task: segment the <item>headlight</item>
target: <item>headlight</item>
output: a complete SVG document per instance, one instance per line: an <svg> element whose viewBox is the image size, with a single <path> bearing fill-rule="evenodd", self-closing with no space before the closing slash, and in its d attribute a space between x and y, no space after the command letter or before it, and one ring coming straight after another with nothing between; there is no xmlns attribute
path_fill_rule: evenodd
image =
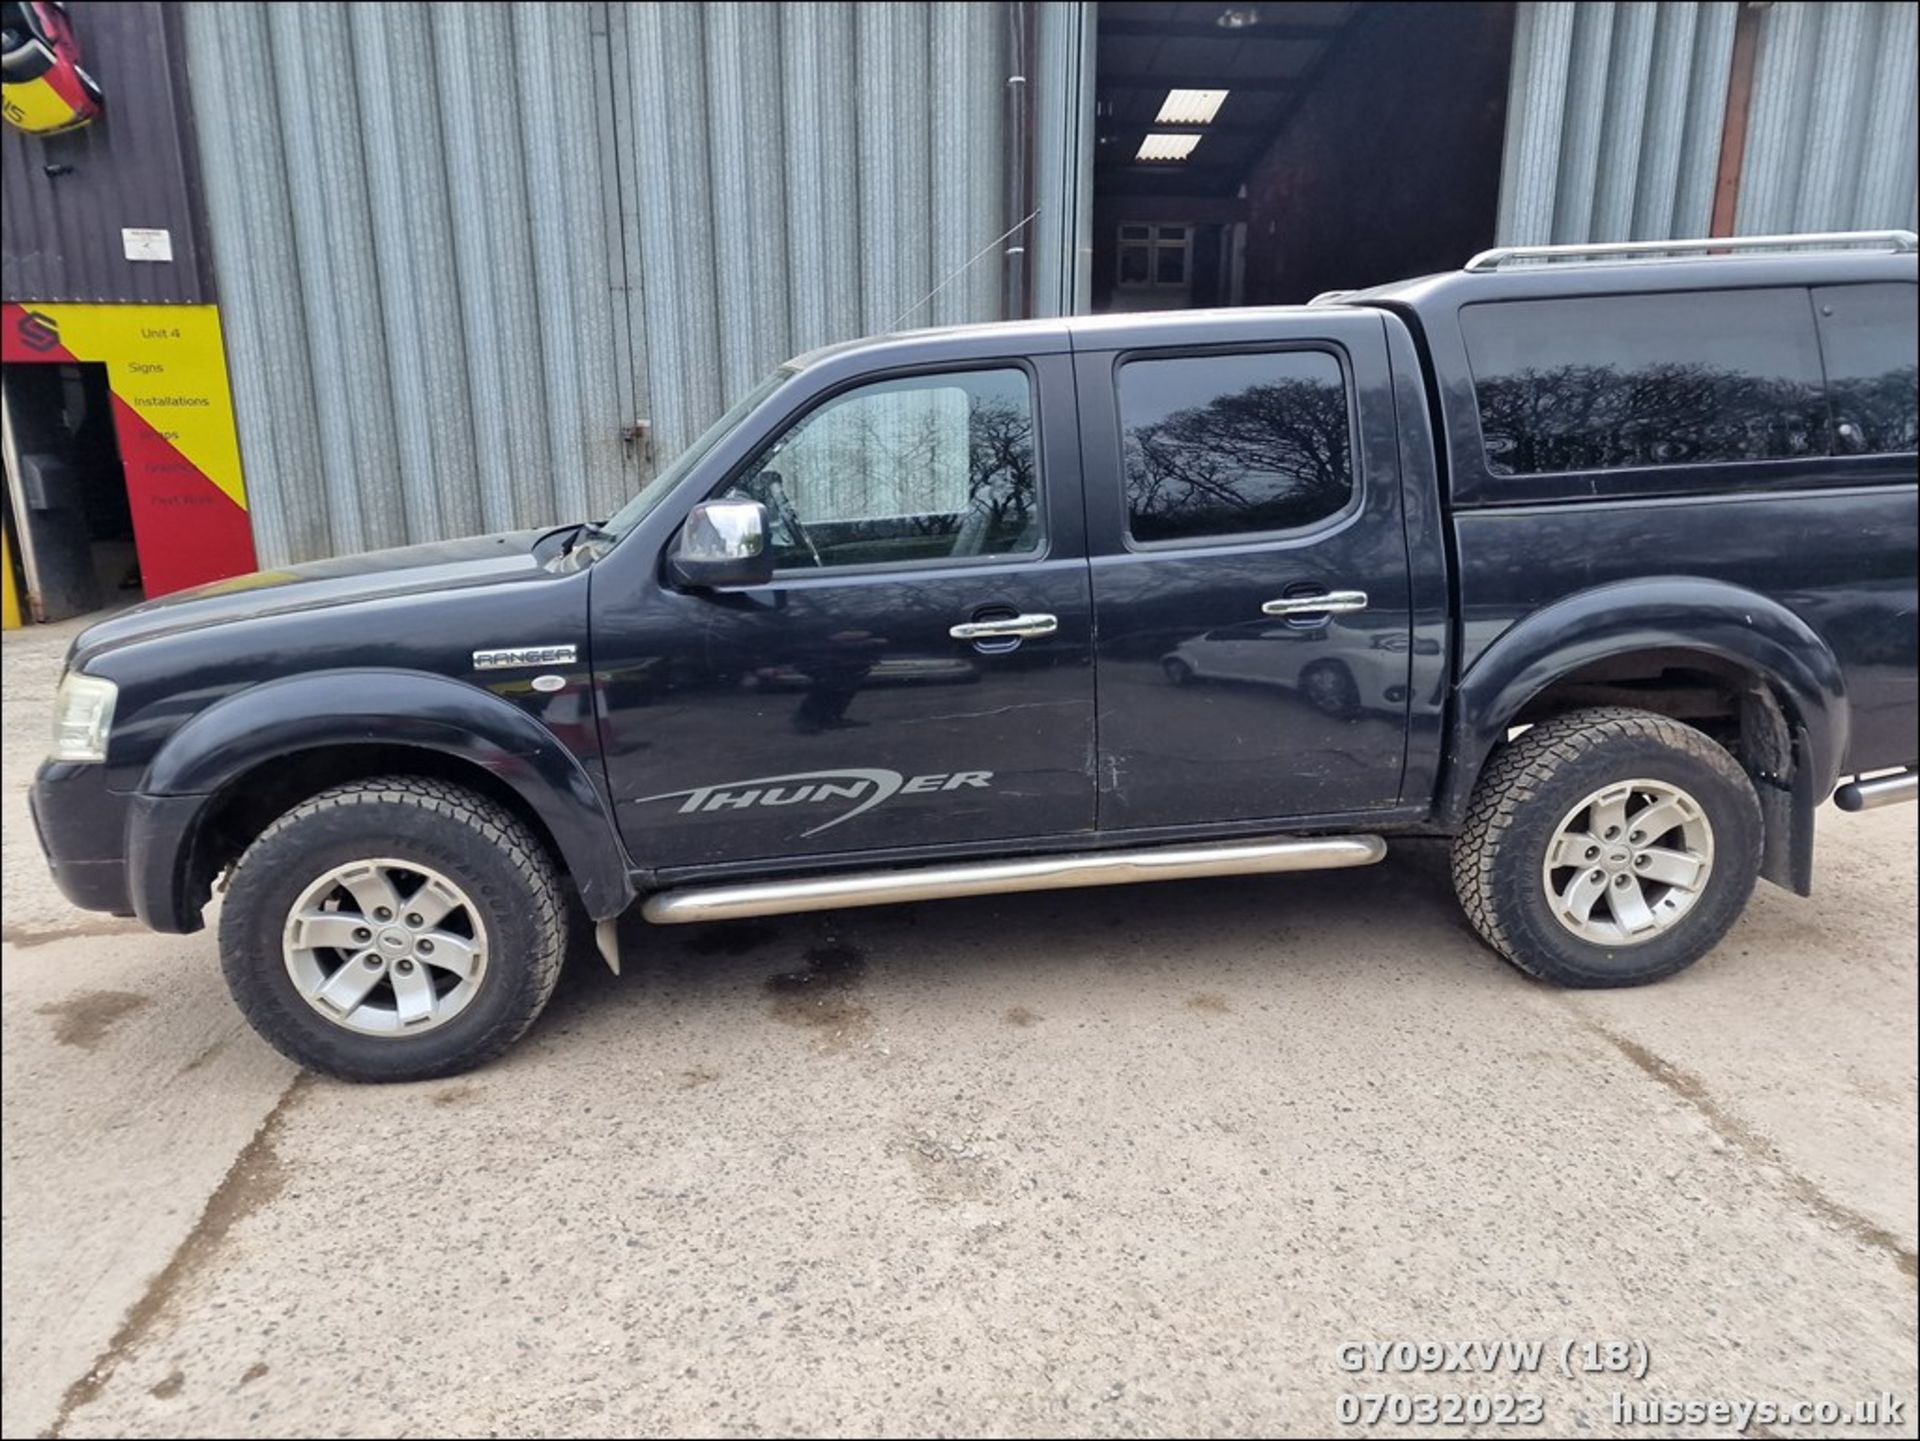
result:
<svg viewBox="0 0 1920 1441"><path fill-rule="evenodd" d="M63 677L56 695L52 746L49 755L52 760L79 762L105 761L109 734L117 697L117 686L110 680L69 672Z"/></svg>

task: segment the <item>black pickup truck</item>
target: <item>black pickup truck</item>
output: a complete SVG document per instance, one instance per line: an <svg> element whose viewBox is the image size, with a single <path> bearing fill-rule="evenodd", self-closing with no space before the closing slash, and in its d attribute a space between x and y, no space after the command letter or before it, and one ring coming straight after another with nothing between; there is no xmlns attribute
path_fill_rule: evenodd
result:
<svg viewBox="0 0 1920 1441"><path fill-rule="evenodd" d="M1450 835L1458 896L1485 941L1526 972L1566 986L1620 986L1669 976L1717 944L1760 879L1809 893L1816 807L1914 799L1916 781L1916 261L1910 232L1486 253L1459 271L1287 308L1046 320L887 336L817 351L783 365L617 514L601 523L427 545L249 575L110 617L74 642L32 808L59 885L74 903L187 933L221 883L220 953L235 998L267 1040L307 1066L357 1080L419 1079L473 1066L507 1047L541 1012L574 933L620 963L614 920L634 904L663 924L1005 891L1368 865L1395 835Z"/></svg>

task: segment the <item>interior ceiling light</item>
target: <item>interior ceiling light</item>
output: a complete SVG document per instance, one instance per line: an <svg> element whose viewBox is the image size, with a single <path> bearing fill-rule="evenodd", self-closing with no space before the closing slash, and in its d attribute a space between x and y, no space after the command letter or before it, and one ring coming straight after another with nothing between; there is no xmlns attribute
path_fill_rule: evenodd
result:
<svg viewBox="0 0 1920 1441"><path fill-rule="evenodd" d="M1168 94L1156 118L1156 123L1171 125L1210 125L1230 92L1224 89L1172 89Z"/></svg>
<svg viewBox="0 0 1920 1441"><path fill-rule="evenodd" d="M1143 140L1135 157L1136 161L1179 161L1187 159L1201 140L1202 136L1190 134L1149 133Z"/></svg>
<svg viewBox="0 0 1920 1441"><path fill-rule="evenodd" d="M1260 13L1254 6L1230 7L1222 10L1215 22L1219 27L1230 30L1237 30L1251 27L1260 23Z"/></svg>

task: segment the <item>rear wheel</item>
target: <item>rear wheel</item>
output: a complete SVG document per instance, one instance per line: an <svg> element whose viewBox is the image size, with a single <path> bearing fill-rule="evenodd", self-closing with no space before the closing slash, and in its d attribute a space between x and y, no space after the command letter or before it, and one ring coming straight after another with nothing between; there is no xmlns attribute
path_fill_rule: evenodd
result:
<svg viewBox="0 0 1920 1441"><path fill-rule="evenodd" d="M234 869L220 924L221 961L231 992L255 1029L285 1055L311 1068L355 1082L417 1080L465 1071L498 1055L532 1024L551 994L566 949L567 921L560 884L541 844L516 817L481 796L449 783L391 776L320 793L278 819L250 846Z"/></svg>
<svg viewBox="0 0 1920 1441"><path fill-rule="evenodd" d="M1664 716L1623 708L1599 708L1567 714L1534 726L1495 753L1475 790L1467 825L1453 843L1455 889L1471 922L1489 944L1521 969L1557 984L1580 987L1626 986L1657 980L1686 967L1717 944L1745 907L1758 874L1763 824L1751 782L1734 758L1703 733Z"/></svg>

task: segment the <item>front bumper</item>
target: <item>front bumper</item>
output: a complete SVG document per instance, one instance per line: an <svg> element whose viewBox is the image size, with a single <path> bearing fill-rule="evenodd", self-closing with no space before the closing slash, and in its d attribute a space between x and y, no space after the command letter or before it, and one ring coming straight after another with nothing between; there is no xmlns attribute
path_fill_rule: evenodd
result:
<svg viewBox="0 0 1920 1441"><path fill-rule="evenodd" d="M78 908L136 917L154 930L186 934L202 928L206 886L196 883L197 870L188 862L205 796L154 796L111 791L105 766L48 761L41 765L30 793L30 807L39 841L60 892Z"/></svg>
<svg viewBox="0 0 1920 1441"><path fill-rule="evenodd" d="M123 916L135 915L124 854L128 797L108 790L104 765L46 761L40 766L28 798L38 840L60 893L76 907Z"/></svg>

